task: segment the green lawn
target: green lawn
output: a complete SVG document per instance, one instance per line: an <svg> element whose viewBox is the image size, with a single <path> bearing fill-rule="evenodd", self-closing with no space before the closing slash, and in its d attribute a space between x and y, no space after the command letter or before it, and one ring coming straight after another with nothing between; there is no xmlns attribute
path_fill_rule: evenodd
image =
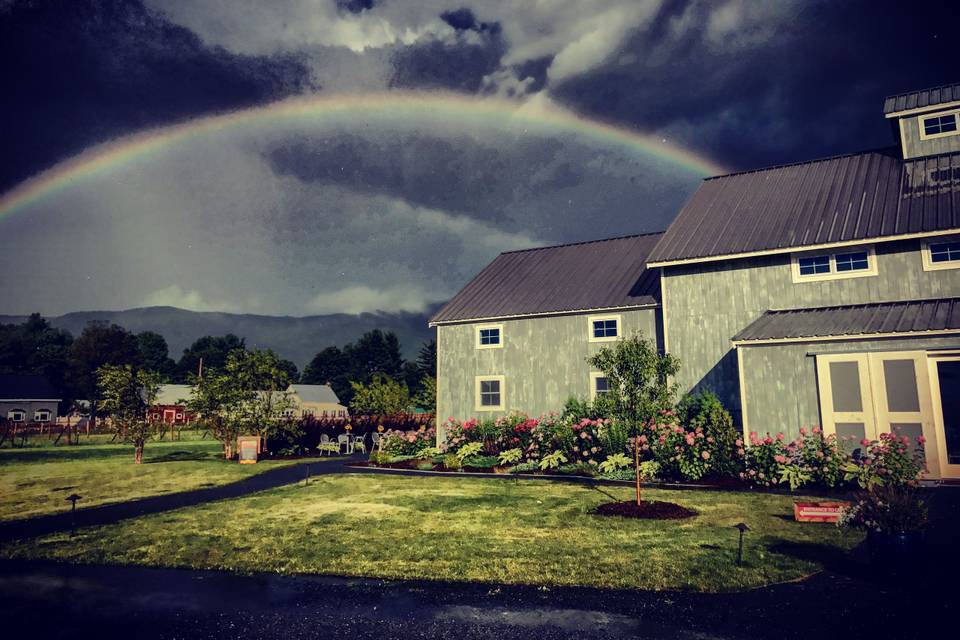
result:
<svg viewBox="0 0 960 640"><path fill-rule="evenodd" d="M609 498L588 486L525 480L517 482L482 479L364 475L315 476L309 485L293 485L249 496L126 521L112 526L80 531L73 539L64 533L5 547L0 555L21 558L45 557L75 562L132 564L255 571L536 584L709 591L735 590L800 578L820 569L822 559L835 557L861 540L858 535L840 532L834 525L793 523L791 497L756 493L647 490L646 498L673 501L697 510L701 515L685 521L642 521L592 516L587 511ZM735 565L737 533L733 525L742 521L748 524L745 566ZM624 499L631 496L631 488L604 488Z"/></svg>
<svg viewBox="0 0 960 640"><path fill-rule="evenodd" d="M75 492L82 496L79 508L224 484L273 468L294 463L289 461L267 461L252 465L242 465L224 460L220 443L184 431L184 440L151 442L145 447L144 464L133 464L133 449L131 445L109 444L109 437L95 436L79 445L38 446L0 449L0 521L22 519L66 510L70 506L65 497Z"/></svg>

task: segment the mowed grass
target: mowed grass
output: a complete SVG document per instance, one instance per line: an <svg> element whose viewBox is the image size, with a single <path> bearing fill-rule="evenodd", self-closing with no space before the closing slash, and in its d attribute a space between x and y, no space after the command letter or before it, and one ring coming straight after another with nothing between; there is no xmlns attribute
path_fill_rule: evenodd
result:
<svg viewBox="0 0 960 640"><path fill-rule="evenodd" d="M792 521L792 496L728 492L646 490L646 499L673 501L698 511L700 516L682 521L649 521L597 517L588 511L610 498L587 486L559 483L452 478L363 475L315 476L308 485L292 485L254 495L130 520L114 525L17 543L0 551L3 556L15 558L52 558L72 562L225 569L243 572L315 573L400 579L460 580L533 585L584 585L597 587L709 591L737 590L804 577L822 568L821 561L840 555L862 539L828 524L800 524ZM744 567L736 566L737 532L732 525L748 523ZM620 498L630 499L631 489L603 488Z"/></svg>
<svg viewBox="0 0 960 640"><path fill-rule="evenodd" d="M263 461L251 466L223 460L221 443L185 431L183 440L151 442L145 447L143 464L135 465L133 461L133 446L109 443L109 437L94 436L94 440L84 439L81 445L44 445L0 450L0 521L29 518L67 510L71 504L65 498L74 492L82 496L77 509L224 484L270 469L294 463L290 461Z"/></svg>

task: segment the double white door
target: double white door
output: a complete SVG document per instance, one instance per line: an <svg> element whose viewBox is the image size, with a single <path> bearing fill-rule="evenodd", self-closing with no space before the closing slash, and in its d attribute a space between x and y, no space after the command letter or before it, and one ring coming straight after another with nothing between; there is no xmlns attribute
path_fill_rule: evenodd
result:
<svg viewBox="0 0 960 640"><path fill-rule="evenodd" d="M921 434L927 440L924 448L930 477L960 477L960 405L960 355L937 355L922 351L817 355L816 359L822 424L825 434L835 433L848 452L861 447L860 440L876 440L882 432L908 436L913 444Z"/></svg>

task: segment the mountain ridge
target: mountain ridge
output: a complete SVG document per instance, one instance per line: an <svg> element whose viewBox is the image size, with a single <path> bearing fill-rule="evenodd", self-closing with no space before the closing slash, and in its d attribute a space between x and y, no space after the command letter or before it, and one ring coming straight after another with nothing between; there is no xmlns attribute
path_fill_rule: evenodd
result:
<svg viewBox="0 0 960 640"><path fill-rule="evenodd" d="M317 352L329 346L341 346L354 341L367 331L378 328L396 333L400 341L403 357L413 360L422 344L434 338L433 330L427 328L427 320L441 305L431 305L423 313L403 312L387 312L298 316L278 316L210 311L192 311L171 306L140 307L123 310L93 310L69 312L58 316L44 316L52 326L69 331L76 338L90 321L100 320L119 325L132 332L155 331L166 338L171 358L178 360L184 349L202 336L232 333L245 339L248 347L260 349L271 348L280 356L294 362L302 370ZM0 314L0 324L19 323L26 319L26 315Z"/></svg>

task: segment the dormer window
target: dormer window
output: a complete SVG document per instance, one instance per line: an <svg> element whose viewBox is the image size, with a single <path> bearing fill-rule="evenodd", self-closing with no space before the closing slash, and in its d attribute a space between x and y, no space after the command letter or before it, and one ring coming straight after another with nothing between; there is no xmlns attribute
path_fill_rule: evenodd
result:
<svg viewBox="0 0 960 640"><path fill-rule="evenodd" d="M794 283L868 276L877 274L876 257L872 246L862 249L839 251L835 253L801 254L794 254L792 258L792 267L793 279Z"/></svg>
<svg viewBox="0 0 960 640"><path fill-rule="evenodd" d="M919 118L920 124L920 139L926 139L957 135L960 131L958 131L958 111L936 114L929 116Z"/></svg>

